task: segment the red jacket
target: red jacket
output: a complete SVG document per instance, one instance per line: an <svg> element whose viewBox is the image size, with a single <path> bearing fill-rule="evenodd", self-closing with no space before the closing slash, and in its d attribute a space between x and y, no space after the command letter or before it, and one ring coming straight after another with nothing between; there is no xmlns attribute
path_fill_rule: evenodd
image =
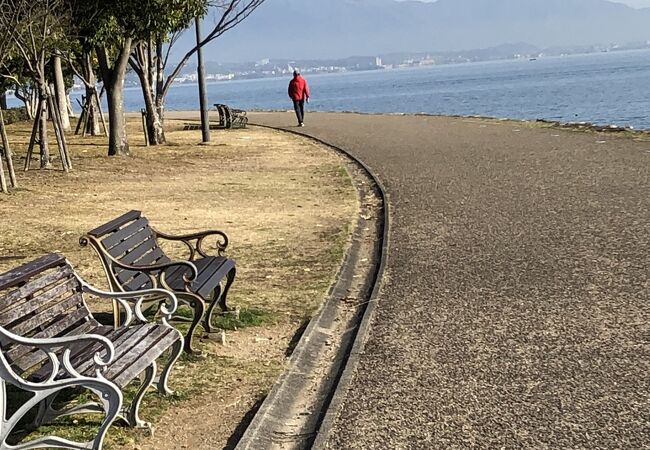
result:
<svg viewBox="0 0 650 450"><path fill-rule="evenodd" d="M301 75L297 75L289 82L288 93L289 97L293 100L299 101L300 100L304 100L310 97L309 89L306 81Z"/></svg>

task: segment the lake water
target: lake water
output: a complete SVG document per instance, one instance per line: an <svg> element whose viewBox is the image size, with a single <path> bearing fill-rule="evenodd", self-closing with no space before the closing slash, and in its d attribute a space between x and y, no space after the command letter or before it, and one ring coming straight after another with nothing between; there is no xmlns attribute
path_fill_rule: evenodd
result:
<svg viewBox="0 0 650 450"><path fill-rule="evenodd" d="M524 119L543 119L563 121L586 121L601 124L615 124L650 129L650 50L541 58L535 61L521 60L438 66L421 68L306 76L310 84L312 100L307 109L322 111L348 111L378 113L425 113L451 115L475 115ZM289 109L291 106L286 94L288 78L218 82L209 85L209 103L224 103L243 109ZM178 85L169 92L166 110L198 110L197 86L193 85ZM125 96L127 111L138 111L142 106L140 90L129 88Z"/></svg>

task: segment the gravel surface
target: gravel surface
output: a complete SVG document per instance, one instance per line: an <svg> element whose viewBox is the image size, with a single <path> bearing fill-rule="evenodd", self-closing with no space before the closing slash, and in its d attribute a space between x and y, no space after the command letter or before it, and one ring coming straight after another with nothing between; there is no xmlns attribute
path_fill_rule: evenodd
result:
<svg viewBox="0 0 650 450"><path fill-rule="evenodd" d="M364 160L384 183L390 200L392 225L387 270L372 329L328 447L335 449L532 448L650 448L650 143L603 134L563 131L520 123L469 119L341 114L308 114L304 132L345 148ZM252 121L277 126L293 125L291 113L264 114L251 114Z"/></svg>

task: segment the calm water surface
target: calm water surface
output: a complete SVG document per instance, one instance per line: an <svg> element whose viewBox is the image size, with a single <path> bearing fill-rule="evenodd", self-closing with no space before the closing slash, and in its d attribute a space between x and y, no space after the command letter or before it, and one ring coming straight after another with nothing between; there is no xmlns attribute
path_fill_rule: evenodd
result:
<svg viewBox="0 0 650 450"><path fill-rule="evenodd" d="M322 111L348 111L378 113L402 112L459 115L475 115L524 119L544 119L564 121L587 121L595 123L624 125L639 128L650 128L650 50L543 58L534 61L522 60L452 65L424 68L307 76L312 92L312 101L307 108ZM220 102L246 109L289 109L290 105L286 93L288 78L279 79L245 80L213 83L209 85L209 104ZM167 110L198 110L198 96L196 85L182 85L173 87L168 96ZM130 89L125 94L127 111L137 111L143 106L139 89Z"/></svg>

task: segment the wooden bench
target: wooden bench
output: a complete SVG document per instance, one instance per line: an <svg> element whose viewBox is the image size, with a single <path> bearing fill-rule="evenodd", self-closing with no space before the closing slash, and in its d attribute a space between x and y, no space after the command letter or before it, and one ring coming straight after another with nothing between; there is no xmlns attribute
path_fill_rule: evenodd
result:
<svg viewBox="0 0 650 450"><path fill-rule="evenodd" d="M214 104L219 114L219 127L227 129L246 128L248 121L247 113L243 110L230 108L228 105L222 104Z"/></svg>
<svg viewBox="0 0 650 450"><path fill-rule="evenodd" d="M131 426L149 426L139 418L139 405L146 391L154 382L156 374L156 361L166 350L171 350L167 363L158 380L158 390L164 394L171 394L167 382L172 366L183 350L183 336L166 322L178 305L174 294L158 289L127 293L110 293L94 289L80 278L62 255L51 254L0 275L0 410L3 420L0 424L0 448L85 448L100 449L108 428L116 418L122 418ZM49 436L22 443L17 447L10 446L7 440L19 421L34 407L38 407L34 425L39 426L61 416L84 413L105 413L104 418L97 435L92 441L84 443L73 442L56 436ZM117 328L100 324L85 305L84 293L118 302L127 313L123 326ZM54 409L55 401L61 392L73 387L91 390L101 401ZM34 395L12 412L6 407L13 401L7 396L6 382ZM141 309L142 303L152 299L160 303L161 323L147 323ZM122 390L144 372L145 375L135 396L128 407L123 408Z"/></svg>
<svg viewBox="0 0 650 450"><path fill-rule="evenodd" d="M179 301L193 309L193 318L185 339L185 351L193 354L192 339L195 329L202 322L207 333L212 332L211 320L215 306L219 305L222 311L227 311L227 296L236 274L235 261L222 255L228 244L228 237L224 232L214 230L176 236L160 232L151 227L147 218L142 216L140 211L133 210L93 230L81 237L80 242L82 246L90 245L98 254L105 270L111 288L116 291L132 291L141 289L162 287L175 293ZM159 239L179 242L185 245L189 251L189 257L185 260L172 259L165 254L158 243ZM208 236L216 238L217 255L208 255L203 245ZM174 316L175 320L188 321L185 317ZM115 308L116 320L119 320L119 309ZM206 310L206 300L209 304Z"/></svg>

